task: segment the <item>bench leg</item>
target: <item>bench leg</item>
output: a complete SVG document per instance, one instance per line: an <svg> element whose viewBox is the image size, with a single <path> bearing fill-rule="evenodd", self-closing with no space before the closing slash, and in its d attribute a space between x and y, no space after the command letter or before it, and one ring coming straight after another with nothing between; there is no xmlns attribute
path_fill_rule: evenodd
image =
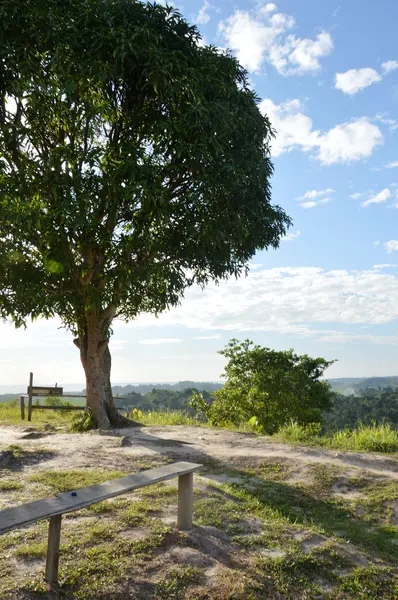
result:
<svg viewBox="0 0 398 600"><path fill-rule="evenodd" d="M184 475L179 476L178 481L178 518L177 527L181 530L188 530L192 528L192 519L193 497L193 473L189 473Z"/></svg>
<svg viewBox="0 0 398 600"><path fill-rule="evenodd" d="M50 586L58 583L58 571L59 559L60 541L61 529L62 515L56 515L49 518L48 544L47 548L46 571L46 580L50 585Z"/></svg>
<svg viewBox="0 0 398 600"><path fill-rule="evenodd" d="M21 396L20 399L21 418L21 420L24 420L25 418L25 400L23 396Z"/></svg>

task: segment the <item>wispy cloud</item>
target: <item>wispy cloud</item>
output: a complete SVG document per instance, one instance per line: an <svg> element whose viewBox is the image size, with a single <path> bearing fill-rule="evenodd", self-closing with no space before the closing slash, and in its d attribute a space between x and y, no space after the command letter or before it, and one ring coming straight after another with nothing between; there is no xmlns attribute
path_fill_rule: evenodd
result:
<svg viewBox="0 0 398 600"><path fill-rule="evenodd" d="M199 11L195 19L198 24L207 24L210 20L210 16L208 12L208 11L211 7L211 5L209 1L208 0L204 0L204 2Z"/></svg>
<svg viewBox="0 0 398 600"><path fill-rule="evenodd" d="M365 201L361 203L361 206L364 207L368 206L372 204L377 204L385 202L388 199L392 196L391 192L389 188L385 188L377 194L376 195L371 197Z"/></svg>
<svg viewBox="0 0 398 600"><path fill-rule="evenodd" d="M282 238L282 241L286 241L288 242L292 241L297 238L301 235L300 231L299 230L294 233L292 232L287 233L285 237Z"/></svg>
<svg viewBox="0 0 398 600"><path fill-rule="evenodd" d="M394 60L392 60L382 63L382 68L384 73L387 74L393 71L398 69L398 61Z"/></svg>
<svg viewBox="0 0 398 600"><path fill-rule="evenodd" d="M223 331L231 332L272 331L282 334L296 334L302 336L316 336L320 334L319 324L323 324L323 329L330 329L330 323L339 323L363 325L372 325L392 323L398 318L397 300L398 296L398 277L392 272L370 268L366 270L328 270L315 267L283 267L256 271L244 278L209 286L204 290L191 288L187 293L182 305L162 315L145 320L140 316L132 326L140 328L144 326L159 327L176 325L209 332L209 335ZM390 243L389 248L398 248L398 239L394 245Z"/></svg>
<svg viewBox="0 0 398 600"><path fill-rule="evenodd" d="M219 334L214 334L216 335L212 335L196 336L191 339L198 340L209 340L220 339L222 336Z"/></svg>
<svg viewBox="0 0 398 600"><path fill-rule="evenodd" d="M354 193L349 196L351 199L356 200L363 196L363 193L362 193L356 192L358 193Z"/></svg>
<svg viewBox="0 0 398 600"><path fill-rule="evenodd" d="M398 251L398 240L392 240L385 242L383 245L388 254L390 254L395 251Z"/></svg>
<svg viewBox="0 0 398 600"><path fill-rule="evenodd" d="M335 190L331 188L326 188L328 189L320 190L313 190L305 192L305 194L301 196L297 197L297 200L301 200L312 199L322 196L334 193L336 191Z"/></svg>
<svg viewBox="0 0 398 600"><path fill-rule="evenodd" d="M393 268L398 267L398 264L384 263L382 264L377 264L373 265L373 269L378 270L384 269L387 268Z"/></svg>
<svg viewBox="0 0 398 600"><path fill-rule="evenodd" d="M147 339L141 340L137 343L147 345L154 345L169 344L180 343L184 340L177 338L156 338L154 339Z"/></svg>

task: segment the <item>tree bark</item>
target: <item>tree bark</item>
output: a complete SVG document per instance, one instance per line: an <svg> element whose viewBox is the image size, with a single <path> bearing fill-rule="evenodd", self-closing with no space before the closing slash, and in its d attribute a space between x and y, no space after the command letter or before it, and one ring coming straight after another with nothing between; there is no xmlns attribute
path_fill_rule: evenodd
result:
<svg viewBox="0 0 398 600"><path fill-rule="evenodd" d="M108 429L112 427L121 427L135 424L119 413L115 405L113 397L110 377L111 371L111 355L109 349L109 341L107 335L101 328L101 321L98 315L87 316L84 334L74 341L80 351L81 360L86 376L86 408L91 410L98 429Z"/></svg>
<svg viewBox="0 0 398 600"><path fill-rule="evenodd" d="M103 378L103 386L105 394L105 407L108 418L113 427L123 427L136 425L138 424L124 416L117 410L113 396L110 376L111 372L111 356L108 343L102 355L102 366L101 370Z"/></svg>

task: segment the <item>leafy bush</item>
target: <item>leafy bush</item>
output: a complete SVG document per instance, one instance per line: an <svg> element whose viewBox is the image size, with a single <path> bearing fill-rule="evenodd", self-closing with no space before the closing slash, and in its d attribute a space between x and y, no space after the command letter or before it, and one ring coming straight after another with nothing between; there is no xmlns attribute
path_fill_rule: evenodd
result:
<svg viewBox="0 0 398 600"><path fill-rule="evenodd" d="M91 410L92 409L86 409L82 415L76 415L73 419L71 427L71 431L82 433L96 428L97 424L96 423L95 418Z"/></svg>
<svg viewBox="0 0 398 600"><path fill-rule="evenodd" d="M292 350L284 351L276 351L255 345L247 339L243 342L234 339L219 353L229 359L224 374L227 379L225 386L213 394L214 401L210 403L205 401L201 394L193 394L190 405L206 417L213 426L226 426L230 424L236 427L248 423L255 427L258 432L272 434L293 419L300 424L322 421L322 411L330 410L334 395L328 382L321 379L325 370L334 362L320 358L312 358L306 355L298 356Z"/></svg>

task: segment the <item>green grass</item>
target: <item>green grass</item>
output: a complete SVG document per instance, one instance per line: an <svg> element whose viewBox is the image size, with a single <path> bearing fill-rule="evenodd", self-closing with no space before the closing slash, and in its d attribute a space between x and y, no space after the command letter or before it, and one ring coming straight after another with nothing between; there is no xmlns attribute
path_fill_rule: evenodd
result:
<svg viewBox="0 0 398 600"><path fill-rule="evenodd" d="M65 426L70 427L75 411L59 410L54 411L48 410L41 410L35 409L32 413L32 422L27 422L27 402L25 402L25 420L21 420L20 407L5 402L0 404L0 424L15 424L27 426L32 426L39 429L42 429L43 425L48 423L54 426Z"/></svg>
<svg viewBox="0 0 398 600"><path fill-rule="evenodd" d="M19 482L14 480L4 479L0 479L0 491L17 491L23 489L23 484Z"/></svg>
<svg viewBox="0 0 398 600"><path fill-rule="evenodd" d="M134 410L131 415L134 419L145 425L153 425L176 426L180 425L191 426L196 426L201 424L197 419L181 411L153 411L145 412L137 411L134 415Z"/></svg>
<svg viewBox="0 0 398 600"><path fill-rule="evenodd" d="M389 425L380 425L362 426L351 431L347 430L334 433L332 436L326 436L314 435L311 429L292 422L281 429L273 438L284 442L301 444L350 451L393 453L398 452L398 430L394 429Z"/></svg>
<svg viewBox="0 0 398 600"><path fill-rule="evenodd" d="M269 597L278 600L395 600L397 590L396 567L398 563L397 529L386 518L386 504L398 496L395 482L361 472L354 478L341 467L333 468L323 465L308 465L308 483L291 481L296 467L294 461L272 462L244 457L243 465L210 459L206 461L206 479L196 479L193 534L178 532L162 522L162 515L171 516L177 509L177 488L164 483L146 487L129 496L116 498L65 517L62 530L60 580L66 595L79 600L121 600L125 598L168 600L262 600ZM40 523L30 528L6 534L0 541L0 597L44 597L43 573L48 523ZM123 473L100 470L49 471L33 474L27 479L37 484L40 495L49 486L58 492L110 479ZM333 495L333 487L337 480L361 490L363 497L354 501ZM28 569L18 574L18 582L10 565L16 560L38 561L37 575ZM229 483L221 483L211 477L221 472L235 478ZM216 576L207 574L208 563L215 560L219 570ZM203 555L204 568L189 557ZM142 458L132 459L133 470L139 468ZM358 554L365 566L359 566L355 559Z"/></svg>
<svg viewBox="0 0 398 600"><path fill-rule="evenodd" d="M99 484L126 475L126 473L117 471L105 470L69 470L67 471L45 471L29 476L28 481L45 485L50 487L57 492L64 492L77 489L83 487Z"/></svg>

